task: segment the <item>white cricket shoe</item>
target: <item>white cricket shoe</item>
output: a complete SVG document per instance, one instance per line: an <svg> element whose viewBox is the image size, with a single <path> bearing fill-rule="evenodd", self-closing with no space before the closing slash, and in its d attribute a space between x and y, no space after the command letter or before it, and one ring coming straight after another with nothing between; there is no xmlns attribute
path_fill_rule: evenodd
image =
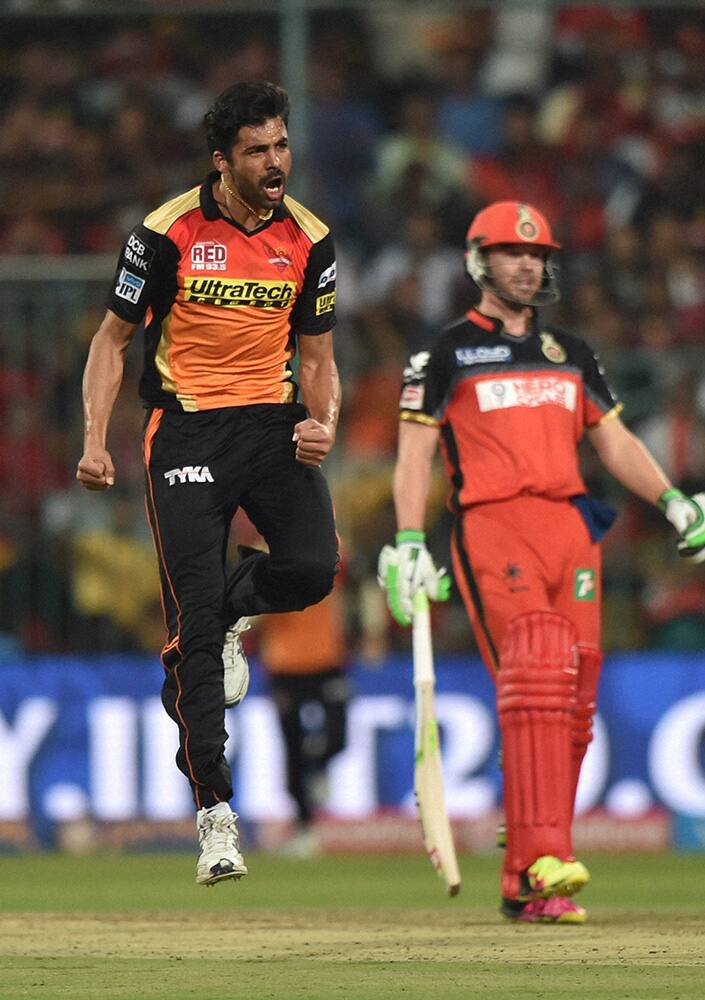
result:
<svg viewBox="0 0 705 1000"><path fill-rule="evenodd" d="M240 637L241 633L251 628L249 618L242 617L226 630L222 656L224 671L224 684L225 704L226 708L236 705L245 697L249 684L249 668Z"/></svg>
<svg viewBox="0 0 705 1000"><path fill-rule="evenodd" d="M249 873L239 849L239 838L236 823L237 816L226 802L221 802L210 808L203 808L197 812L197 828L201 852L197 862L196 883L210 886L227 879L239 879Z"/></svg>

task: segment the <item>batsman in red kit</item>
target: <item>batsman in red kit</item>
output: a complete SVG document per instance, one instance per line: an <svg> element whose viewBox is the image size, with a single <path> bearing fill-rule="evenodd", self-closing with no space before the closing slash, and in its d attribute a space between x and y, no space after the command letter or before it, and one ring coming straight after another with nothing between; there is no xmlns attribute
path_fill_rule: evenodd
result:
<svg viewBox="0 0 705 1000"><path fill-rule="evenodd" d="M475 217L467 233L466 269L483 292L479 306L443 329L426 351L415 354L404 371L394 495L397 523L396 545L383 547L378 573L395 620L410 624L414 592L423 587L431 599L444 599L449 592L445 570L437 570L425 544L424 524L433 457L439 441L451 490L449 504L455 516L451 548L455 580L464 601L483 659L495 682L502 745L506 846L501 881L501 914L515 922L584 923L586 912L570 898L590 881L587 868L574 857L571 834L576 789L583 759L590 741L600 667L601 540L615 513L588 494L579 469L577 446L586 433L607 470L636 496L659 507L677 531L679 552L697 562L705 560L705 493L690 498L674 488L642 443L620 420L621 405L610 390L595 354L581 338L546 324L536 308L559 298L550 255L560 249L543 214L530 205L509 201L490 204Z"/></svg>

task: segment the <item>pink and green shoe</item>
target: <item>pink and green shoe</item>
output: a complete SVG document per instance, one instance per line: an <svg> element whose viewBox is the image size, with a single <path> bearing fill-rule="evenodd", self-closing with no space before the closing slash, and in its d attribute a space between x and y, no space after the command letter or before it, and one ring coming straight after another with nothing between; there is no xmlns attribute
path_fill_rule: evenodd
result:
<svg viewBox="0 0 705 1000"><path fill-rule="evenodd" d="M590 876L589 872L583 863L577 860L563 861L549 854L538 858L527 870L523 879L529 892L522 892L522 898L529 901L537 898L546 899L556 896L570 896L581 889L588 883Z"/></svg>
<svg viewBox="0 0 705 1000"><path fill-rule="evenodd" d="M515 923L531 923L564 924L574 925L583 924L587 921L587 914L584 908L577 904L570 898L557 895L548 899L538 898L525 902L503 899L499 912L507 919Z"/></svg>

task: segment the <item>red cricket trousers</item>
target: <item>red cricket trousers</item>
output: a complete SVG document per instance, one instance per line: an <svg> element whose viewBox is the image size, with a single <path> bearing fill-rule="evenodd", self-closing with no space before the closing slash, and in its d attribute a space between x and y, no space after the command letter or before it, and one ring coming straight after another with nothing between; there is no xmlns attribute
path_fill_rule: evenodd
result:
<svg viewBox="0 0 705 1000"><path fill-rule="evenodd" d="M481 654L501 693L501 648L512 623L533 612L547 613L546 622L564 619L575 627L576 645L566 656L577 668L574 689L567 690L563 723L564 739L543 736L554 725L555 711L533 712L537 727L534 737L525 744L530 750L519 757L506 743L514 738L511 726L505 730L503 713L499 713L505 755L512 750L512 775L505 766L505 809L507 813L507 845L503 875L503 895L512 898L520 893L520 874L541 854L554 854L566 860L572 856L571 828L573 803L579 770L590 737L600 661L601 545L592 541L581 513L569 500L554 500L528 495L474 506L462 512L456 522L452 545L455 578L467 610ZM512 801L530 801L536 807L531 817L510 816L517 809L507 799L508 782L523 785ZM547 782L563 805L551 802L542 807L539 787ZM533 666L526 675L528 692L540 667ZM566 759L555 760L558 746Z"/></svg>

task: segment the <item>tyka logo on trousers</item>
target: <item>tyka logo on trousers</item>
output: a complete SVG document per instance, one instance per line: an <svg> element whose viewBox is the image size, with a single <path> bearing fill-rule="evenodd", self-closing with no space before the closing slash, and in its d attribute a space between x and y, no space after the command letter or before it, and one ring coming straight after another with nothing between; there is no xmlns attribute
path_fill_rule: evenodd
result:
<svg viewBox="0 0 705 1000"><path fill-rule="evenodd" d="M215 482L207 466L186 466L179 469L173 469L164 473L164 478L168 480L170 487L178 483L194 483Z"/></svg>

